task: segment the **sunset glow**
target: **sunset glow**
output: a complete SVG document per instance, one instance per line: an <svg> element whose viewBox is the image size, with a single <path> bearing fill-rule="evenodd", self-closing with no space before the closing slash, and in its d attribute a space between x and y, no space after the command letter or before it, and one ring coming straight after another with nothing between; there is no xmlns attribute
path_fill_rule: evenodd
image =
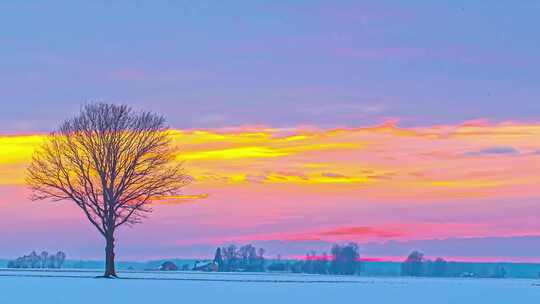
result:
<svg viewBox="0 0 540 304"><path fill-rule="evenodd" d="M184 163L187 172L195 179L182 196L165 198L155 201L154 208L157 214L148 221L157 223L148 229L162 229L171 214L181 214L189 222L190 214L209 213L207 217L196 220L204 230L178 240L168 240L172 244L219 244L223 242L280 241L293 242L320 241L329 242L353 240L363 242L376 241L430 239L437 238L537 235L540 224L529 206L509 213L503 223L491 214L506 210L509 201L519 205L540 198L539 178L540 166L539 144L540 125L523 123L471 124L407 128L389 122L378 126L327 130L314 128L285 129L260 127L173 131L173 139L178 151L177 161ZM35 148L42 142L45 135L11 135L0 137L0 185L10 193L13 201L22 201L26 192L24 186L25 169ZM412 214L404 213L397 217L393 210L407 210L407 205L421 209ZM309 228L301 228L307 221L313 222ZM67 211L69 204L55 207ZM15 212L20 207L15 205L8 208ZM374 205L388 213L376 212ZM218 215L231 212L226 218Z"/></svg>

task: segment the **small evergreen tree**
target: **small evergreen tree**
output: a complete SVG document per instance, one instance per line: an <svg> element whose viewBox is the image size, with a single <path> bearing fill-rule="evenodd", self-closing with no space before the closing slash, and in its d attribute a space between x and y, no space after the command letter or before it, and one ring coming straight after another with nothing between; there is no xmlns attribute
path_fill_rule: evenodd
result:
<svg viewBox="0 0 540 304"><path fill-rule="evenodd" d="M222 255L221 254L221 248L218 247L216 250L214 259L214 263L218 265L218 271L224 271L223 268L224 268Z"/></svg>

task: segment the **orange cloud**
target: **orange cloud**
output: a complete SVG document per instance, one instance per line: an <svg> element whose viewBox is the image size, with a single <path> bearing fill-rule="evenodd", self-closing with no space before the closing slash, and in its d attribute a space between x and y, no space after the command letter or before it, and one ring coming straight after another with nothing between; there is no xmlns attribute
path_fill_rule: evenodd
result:
<svg viewBox="0 0 540 304"><path fill-rule="evenodd" d="M195 194L193 195L180 195L163 197L159 199L156 200L155 204L176 204L191 203L206 199L208 196L208 194Z"/></svg>
<svg viewBox="0 0 540 304"><path fill-rule="evenodd" d="M403 233L398 231L389 231L379 230L372 227L362 226L358 226L354 227L342 227L335 229L326 231L322 231L316 234L323 237L341 237L345 236L348 237L353 237L368 235L372 235L376 236L380 238L394 238L398 237L403 236Z"/></svg>

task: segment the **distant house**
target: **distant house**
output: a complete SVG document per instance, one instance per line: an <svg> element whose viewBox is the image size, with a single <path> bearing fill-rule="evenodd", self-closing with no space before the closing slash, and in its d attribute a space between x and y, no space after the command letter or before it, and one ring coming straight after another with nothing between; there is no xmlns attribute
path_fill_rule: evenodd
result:
<svg viewBox="0 0 540 304"><path fill-rule="evenodd" d="M219 268L219 266L215 263L211 261L196 261L194 266L192 270L195 271L213 272L217 272Z"/></svg>
<svg viewBox="0 0 540 304"><path fill-rule="evenodd" d="M178 269L176 265L172 262L170 261L166 261L160 266L159 270L162 271L177 271Z"/></svg>

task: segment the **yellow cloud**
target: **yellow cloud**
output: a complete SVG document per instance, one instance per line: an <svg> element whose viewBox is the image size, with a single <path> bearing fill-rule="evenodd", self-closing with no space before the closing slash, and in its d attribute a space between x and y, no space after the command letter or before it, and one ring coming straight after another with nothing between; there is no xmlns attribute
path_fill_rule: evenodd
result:
<svg viewBox="0 0 540 304"><path fill-rule="evenodd" d="M540 156L529 152L540 150L540 124L518 124L435 126L404 128L388 123L380 126L332 130L284 130L268 128L197 130L171 130L174 144L178 147L177 161L186 161L186 169L200 187L231 187L248 184L264 184L270 189L287 185L306 192L305 187L312 187L309 191L346 189L353 197L360 188L363 196L374 198L394 196L416 198L437 194L452 195L498 196L527 195L540 197L540 190L531 190L531 184L538 179L540 168ZM29 136L0 136L0 184L21 184L24 178L24 171L33 151L44 140L43 135ZM466 152L482 150L486 147L511 147L524 153L512 155L499 154L495 157L467 157ZM491 168L498 169L479 176L470 172L483 172ZM347 188L339 185L352 185Z"/></svg>
<svg viewBox="0 0 540 304"><path fill-rule="evenodd" d="M465 180L449 180L445 181L433 181L421 183L424 186L428 186L448 188L476 188L495 187L503 185L504 183L499 181Z"/></svg>
<svg viewBox="0 0 540 304"><path fill-rule="evenodd" d="M8 136L0 137L0 165L5 164L11 164L27 162L31 157L35 148L39 146L43 142L44 138L43 136L35 135L29 136Z"/></svg>
<svg viewBox="0 0 540 304"><path fill-rule="evenodd" d="M235 159L276 157L288 155L288 153L275 149L264 147L240 147L238 148L232 148L217 150L199 151L182 153L178 155L179 159L187 160L210 159L217 159L228 160Z"/></svg>

